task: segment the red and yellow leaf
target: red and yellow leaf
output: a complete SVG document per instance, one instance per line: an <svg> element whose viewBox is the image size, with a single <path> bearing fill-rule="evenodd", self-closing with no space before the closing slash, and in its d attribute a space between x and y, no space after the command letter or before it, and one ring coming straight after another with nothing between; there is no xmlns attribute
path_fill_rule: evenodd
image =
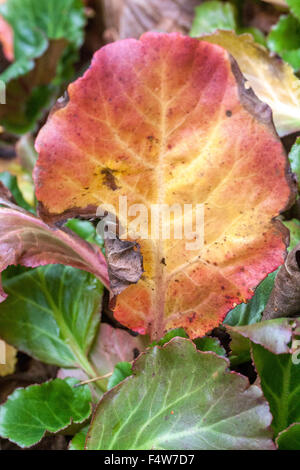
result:
<svg viewBox="0 0 300 470"><path fill-rule="evenodd" d="M73 231L66 229L59 229L55 227L51 227L32 214L16 206L12 201L11 193L0 183L0 273L11 265L21 265L32 268L49 264L63 264L72 266L92 273L98 277L106 287L109 284L106 261L99 247L95 245L91 244L80 238ZM0 281L0 303L8 296L3 290Z"/></svg>
<svg viewBox="0 0 300 470"><path fill-rule="evenodd" d="M272 124L270 108L258 100L252 91L244 88L244 80L233 58L221 47L177 34L146 33L139 41L131 39L120 41L106 46L96 53L91 66L84 76L69 86L69 102L55 110L38 136L36 146L40 156L35 171L36 195L41 204L41 215L54 220L65 219L72 214L95 214L96 207L112 203L118 210L119 196L127 196L127 205L142 204L149 210L155 204L204 205L204 247L199 250L188 250L185 239L174 239L173 229L169 240L151 238L151 227L148 239L138 239L143 257L145 271L138 283L127 288L117 298L114 317L131 329L157 337L170 328L184 327L191 337L199 336L216 326L233 306L250 298L256 285L283 262L285 251L285 232L280 223L272 221L289 203L292 191L286 156Z"/></svg>

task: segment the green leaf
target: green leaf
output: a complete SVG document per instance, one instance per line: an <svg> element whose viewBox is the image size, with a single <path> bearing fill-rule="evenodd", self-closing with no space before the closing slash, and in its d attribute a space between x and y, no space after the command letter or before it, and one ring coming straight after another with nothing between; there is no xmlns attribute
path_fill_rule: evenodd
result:
<svg viewBox="0 0 300 470"><path fill-rule="evenodd" d="M87 438L87 449L101 450L180 449L272 449L273 445L268 428L271 418L267 404L262 397L261 390L256 386L249 386L248 380L243 376L227 371L228 362L214 353L200 352L190 340L178 337L173 339L162 348L157 346L149 349L137 359L133 366L133 375L105 394L97 407Z"/></svg>
<svg viewBox="0 0 300 470"><path fill-rule="evenodd" d="M133 374L132 373L132 367L130 363L128 362L121 362L117 364L116 365L112 375L109 379L108 384L108 391L112 388L117 385L127 377L128 377Z"/></svg>
<svg viewBox="0 0 300 470"><path fill-rule="evenodd" d="M290 243L287 251L291 251L300 241L300 221L296 219L293 219L288 221L283 221L283 224L289 229L290 233Z"/></svg>
<svg viewBox="0 0 300 470"><path fill-rule="evenodd" d="M149 347L157 346L162 346L169 342L172 339L176 337L188 338L188 336L184 329L182 328L176 328L167 332L163 338L162 338L158 341L153 341L150 345Z"/></svg>
<svg viewBox="0 0 300 470"><path fill-rule="evenodd" d="M6 105L0 108L0 121L10 132L23 133L33 128L36 122L42 115L42 111L50 105L52 99L59 91L57 86L64 77L65 62L69 70L70 64L66 57L68 50L77 51L83 41L83 31L85 20L83 5L81 0L66 0L62 1L52 0L7 0L0 8L0 13L13 29L15 61L0 74L0 78L6 85ZM72 61L76 60L76 54L72 54ZM54 80L58 73L61 80Z"/></svg>
<svg viewBox="0 0 300 470"><path fill-rule="evenodd" d="M240 34L246 33L250 33L253 37L256 43L266 46L266 40L265 36L258 28L252 27L238 27L240 28L236 28L236 32L237 32Z"/></svg>
<svg viewBox="0 0 300 470"><path fill-rule="evenodd" d="M190 33L191 37L197 37L203 34L213 32L217 29L233 30L236 29L236 12L234 6L229 3L223 3L219 1L208 1L195 8L195 16Z"/></svg>
<svg viewBox="0 0 300 470"><path fill-rule="evenodd" d="M103 290L102 284L92 275L77 269L61 265L50 265L31 270L5 281L4 287L9 296L0 306L0 334L3 339L17 348L42 361L64 367L75 367L80 364L86 369L88 374L91 372L86 357L93 341L99 324Z"/></svg>
<svg viewBox="0 0 300 470"><path fill-rule="evenodd" d="M216 338L211 337L207 336L203 336L205 337L195 339L194 342L198 350L203 351L211 351L221 356L225 356L226 352L224 348L220 345L220 341Z"/></svg>
<svg viewBox="0 0 300 470"><path fill-rule="evenodd" d="M268 46L272 51L277 53L287 62L291 64L295 71L299 70L300 66L300 23L297 18L291 15L287 16L283 15L272 29L268 37L267 42Z"/></svg>
<svg viewBox="0 0 300 470"><path fill-rule="evenodd" d="M22 447L29 447L40 441L46 432L54 433L67 427L72 423L80 423L86 420L90 416L91 410L91 394L88 386L83 386L74 388L74 384L78 382L73 379L56 379L39 385L28 386L30 387L15 390L9 397L5 404L0 407L0 435L16 443Z"/></svg>
<svg viewBox="0 0 300 470"><path fill-rule="evenodd" d="M300 137L298 137L293 145L289 154L289 160L291 165L292 171L296 174L298 182L298 189L300 186Z"/></svg>
<svg viewBox="0 0 300 470"><path fill-rule="evenodd" d="M149 338L145 335L133 336L123 329L115 328L106 323L101 323L100 327L100 331L98 331L96 337L89 354L89 359L92 364L97 376L99 377L105 376L112 373L117 363L124 362L131 362L149 345ZM58 376L61 378L72 376L81 380L86 380L88 377L81 370L75 369L60 369ZM106 377L101 379L103 391L107 391L108 382L108 378ZM97 393L97 398L99 398L99 393Z"/></svg>
<svg viewBox="0 0 300 470"><path fill-rule="evenodd" d="M69 450L84 450L86 438L89 426L86 426L79 431L73 438L69 445Z"/></svg>
<svg viewBox="0 0 300 470"><path fill-rule="evenodd" d="M256 289L254 295L250 301L246 304L244 303L239 305L230 311L227 315L223 323L230 326L245 325L252 324L260 321L264 310L267 303L273 287L277 271L275 271L268 275L259 285Z"/></svg>
<svg viewBox="0 0 300 470"><path fill-rule="evenodd" d="M295 422L300 421L300 364L293 363L293 358L292 354L274 354L258 344L253 343L252 346L254 363L260 378L260 382L265 396L270 404L270 409L273 416L272 427L276 435Z"/></svg>
<svg viewBox="0 0 300 470"><path fill-rule="evenodd" d="M34 213L33 209L25 200L18 186L17 180L16 176L13 175L9 172L4 172L0 173L0 181L9 189L13 196L17 204L21 207L33 213Z"/></svg>
<svg viewBox="0 0 300 470"><path fill-rule="evenodd" d="M300 423L295 423L293 424L283 431L278 434L276 441L277 445L280 450L300 450Z"/></svg>

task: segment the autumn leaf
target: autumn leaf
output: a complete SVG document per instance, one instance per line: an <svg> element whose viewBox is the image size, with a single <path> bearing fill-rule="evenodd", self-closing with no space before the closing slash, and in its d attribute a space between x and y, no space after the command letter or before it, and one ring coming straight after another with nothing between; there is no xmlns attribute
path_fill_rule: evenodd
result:
<svg viewBox="0 0 300 470"><path fill-rule="evenodd" d="M171 230L169 240L152 234L152 226L138 238L134 232L127 240L139 243L145 271L137 284L131 285L118 296L114 310L116 319L133 330L159 338L169 329L183 326L191 337L200 336L217 325L231 308L250 299L257 284L284 261L286 228L273 220L291 201L291 183L286 156L272 124L270 107L258 100L252 91L244 87L244 80L235 62L224 48L177 34L147 33L139 40L129 39L107 45L95 54L91 67L84 76L68 87L69 101L55 110L38 136L36 146L39 157L34 173L37 197L40 202L40 215L48 220L61 221L75 215L95 216L97 207L114 206L122 226L126 223L118 210L120 197L126 197L128 208L139 203L148 213L153 205L177 206L202 204L204 208L204 246L191 249L184 238L176 239L173 228L184 217L170 217ZM119 263L126 272L120 247L117 256L113 246L107 251L109 267L113 266L115 272ZM195 209L192 213L194 227L197 213Z"/></svg>
<svg viewBox="0 0 300 470"><path fill-rule="evenodd" d="M236 60L242 72L258 97L272 108L274 123L279 136L283 136L300 130L300 82L294 73L292 67L283 61L277 56L271 53L264 47L254 42L253 37L249 34L238 35L231 31L224 30L208 35L201 36L201 39L224 47Z"/></svg>

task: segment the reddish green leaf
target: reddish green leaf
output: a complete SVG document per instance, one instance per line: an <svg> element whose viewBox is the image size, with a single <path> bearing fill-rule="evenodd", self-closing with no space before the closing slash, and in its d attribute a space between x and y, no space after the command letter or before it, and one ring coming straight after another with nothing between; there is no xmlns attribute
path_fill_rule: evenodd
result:
<svg viewBox="0 0 300 470"><path fill-rule="evenodd" d="M32 214L22 209L9 200L10 196L9 191L1 183L0 192L0 273L10 265L21 265L34 268L35 267L50 264L63 264L72 266L92 273L98 277L107 287L109 283L105 259L99 247L88 243L78 237L75 233L65 229L59 229L49 226ZM7 296L4 291L0 287L0 301L3 301Z"/></svg>

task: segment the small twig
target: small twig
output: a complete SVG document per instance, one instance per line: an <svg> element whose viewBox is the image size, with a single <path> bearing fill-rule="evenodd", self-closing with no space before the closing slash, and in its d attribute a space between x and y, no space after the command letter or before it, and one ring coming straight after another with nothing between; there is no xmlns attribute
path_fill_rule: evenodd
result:
<svg viewBox="0 0 300 470"><path fill-rule="evenodd" d="M113 372L110 372L106 374L102 376L101 376L86 380L74 385L74 388L91 383L107 378L111 376Z"/></svg>

